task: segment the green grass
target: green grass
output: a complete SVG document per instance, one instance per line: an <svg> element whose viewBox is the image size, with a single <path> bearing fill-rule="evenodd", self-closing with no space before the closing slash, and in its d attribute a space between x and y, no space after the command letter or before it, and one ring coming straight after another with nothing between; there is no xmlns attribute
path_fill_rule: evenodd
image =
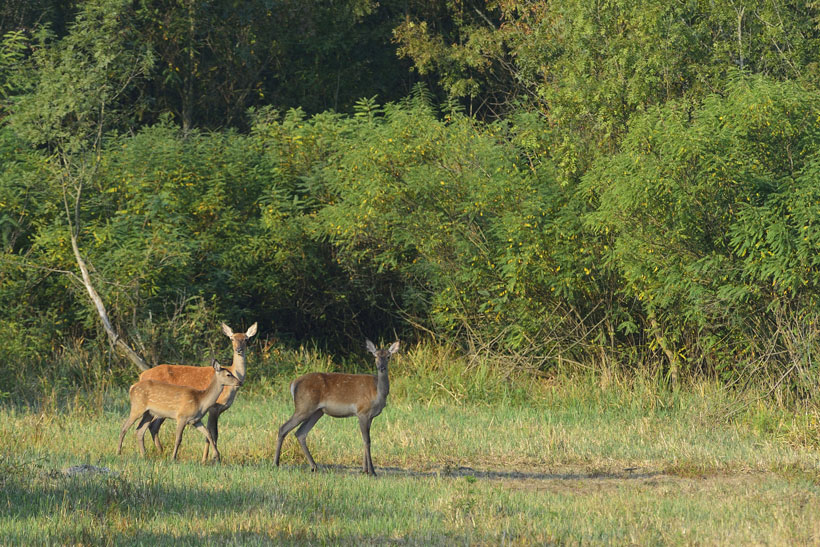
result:
<svg viewBox="0 0 820 547"><path fill-rule="evenodd" d="M126 390L115 388L58 402L52 397L39 406L0 406L0 543L221 544L537 544L550 543L679 544L820 543L820 480L816 409L790 411L700 383L672 393L636 379L606 383L592 378L512 378L464 366L426 365L413 353L396 360L389 404L373 425L373 458L379 478L360 475L362 445L356 421L322 418L307 438L321 471L311 474L293 436L286 438L280 469L271 464L277 428L291 413L287 384L295 371L257 376L220 421L222 465L199 465L204 440L198 432L187 428L178 463L149 447L149 458L139 458L133 431L127 436L121 458L115 452L119 429L127 413ZM66 477L60 470L82 463L109 468L113 473ZM173 427L163 427L165 450L172 445Z"/></svg>

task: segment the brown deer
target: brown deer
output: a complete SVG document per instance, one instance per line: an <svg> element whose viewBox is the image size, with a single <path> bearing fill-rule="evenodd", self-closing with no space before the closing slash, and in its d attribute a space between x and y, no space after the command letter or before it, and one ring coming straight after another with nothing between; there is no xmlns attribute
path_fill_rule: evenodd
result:
<svg viewBox="0 0 820 547"><path fill-rule="evenodd" d="M323 414L339 418L357 416L364 444L363 473L375 476L370 450L370 429L373 418L379 415L385 406L389 390L388 363L392 355L399 350L399 341L394 342L388 349L377 349L371 341L367 339L366 347L375 357L378 375L331 373L309 373L298 378L289 385L295 408L293 415L279 428L274 463L278 467L282 443L288 433L301 423L296 436L313 472L318 469L306 445L306 436Z"/></svg>
<svg viewBox="0 0 820 547"><path fill-rule="evenodd" d="M208 442L212 447L217 461L221 461L216 442L209 430L203 425L201 420L204 415L216 402L225 386L239 387L243 382L228 369L223 367L214 359L212 363L212 378L206 389L200 390L187 386L176 385L153 380L141 380L131 386L129 390L131 405L130 413L123 425L120 435L117 453L121 454L123 440L127 431L137 419L142 418L138 428L140 454L145 457L144 430L150 425L152 418L174 418L177 422L176 439L172 459L176 460L185 426L190 424L202 432ZM206 462L207 458L203 457L202 463Z"/></svg>
<svg viewBox="0 0 820 547"><path fill-rule="evenodd" d="M164 364L151 368L140 375L139 380L153 380L172 384L188 386L198 389L205 389L210 383L214 376L214 370L210 367ZM224 334L230 338L233 346L233 360L231 366L225 367L241 381L244 381L246 373L246 349L249 339L257 333L257 323L253 324L245 333L234 333L230 327L223 322L221 326ZM239 387L231 387L225 387L214 405L208 410L208 429L215 444L218 440L218 417L231 406L236 396ZM156 448L161 452L163 448L158 435L159 430L165 418L155 418L149 427ZM210 443L206 443L203 454L203 461L208 458ZM138 436L144 436L145 430L138 429Z"/></svg>

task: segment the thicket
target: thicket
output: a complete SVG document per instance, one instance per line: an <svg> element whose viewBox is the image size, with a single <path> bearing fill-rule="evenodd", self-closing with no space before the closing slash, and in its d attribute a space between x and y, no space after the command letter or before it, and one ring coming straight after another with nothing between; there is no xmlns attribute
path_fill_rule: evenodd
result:
<svg viewBox="0 0 820 547"><path fill-rule="evenodd" d="M223 19L232 2L176 4L91 0L37 25L20 3L18 21L0 43L0 340L0 360L0 393L31 388L40 376L79 381L89 360L100 375L133 377L130 366L114 356L81 280L71 241L73 233L115 327L150 363L196 361L222 350L218 321L240 328L258 320L266 343L313 344L338 352L357 351L364 338L433 339L504 366L540 373L581 369L649 372L670 379L707 375L737 386L767 378L771 386L808 398L816 384L820 307L820 89L817 84L818 16L813 5L762 2L704 3L446 3L436 10L410 2L403 8L366 2L308 3L306 24L356 30L303 38L306 51L285 48L301 42L296 29L282 30L292 11L285 5L255 2ZM359 67L345 58L347 74L337 73L338 111L325 111L328 68L367 41L388 44L398 58L367 87L374 63L389 63L383 48ZM308 114L283 89L304 94ZM229 60L219 44L234 40L233 54ZM285 70L266 68L275 53Z"/></svg>

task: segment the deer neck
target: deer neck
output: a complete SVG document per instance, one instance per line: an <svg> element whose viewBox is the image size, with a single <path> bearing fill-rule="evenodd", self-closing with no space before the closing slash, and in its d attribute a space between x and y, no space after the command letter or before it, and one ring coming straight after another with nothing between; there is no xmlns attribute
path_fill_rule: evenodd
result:
<svg viewBox="0 0 820 547"><path fill-rule="evenodd" d="M384 370L379 369L377 375L377 396L380 400L385 401L389 393L389 381L388 374L386 366Z"/></svg>
<svg viewBox="0 0 820 547"><path fill-rule="evenodd" d="M245 377L246 373L246 361L244 351L241 353L234 351L232 364L230 368L232 373L241 381L243 381Z"/></svg>
<svg viewBox="0 0 820 547"><path fill-rule="evenodd" d="M200 406L205 409L209 408L214 405L222 392L224 384L221 384L216 374L215 374L200 401Z"/></svg>

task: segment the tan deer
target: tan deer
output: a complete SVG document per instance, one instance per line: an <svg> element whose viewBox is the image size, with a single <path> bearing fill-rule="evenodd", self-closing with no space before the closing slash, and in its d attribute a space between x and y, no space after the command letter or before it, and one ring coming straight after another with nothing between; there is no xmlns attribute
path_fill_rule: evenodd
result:
<svg viewBox="0 0 820 547"><path fill-rule="evenodd" d="M203 425L201 420L204 415L216 402L225 387L239 387L243 382L228 369L223 367L214 359L212 365L212 378L206 389L200 390L187 386L176 385L153 380L141 380L131 386L129 392L131 407L129 415L123 425L120 435L117 453L121 455L123 440L127 431L137 419L143 418L138 427L139 446L141 455L145 457L144 430L150 425L152 418L174 418L177 422L176 439L172 459L176 459L185 426L191 424L201 432L212 447L217 461L221 461L216 442L209 430ZM202 463L206 462L207 458L203 457Z"/></svg>
<svg viewBox="0 0 820 547"><path fill-rule="evenodd" d="M385 406L389 390L388 363L392 355L399 350L399 341L394 342L388 349L377 349L371 341L367 339L366 348L374 355L377 368L377 375L330 373L309 373L298 378L289 385L295 408L293 415L279 428L274 463L278 467L282 443L286 435L298 425L301 424L295 435L313 471L318 470L306 444L306 436L316 423L324 414L339 418L357 416L364 444L363 472L375 476L370 450L370 429L373 418L379 415Z"/></svg>
<svg viewBox="0 0 820 547"><path fill-rule="evenodd" d="M153 380L172 384L188 386L198 389L205 389L213 379L214 371L211 367L163 364L152 368L140 374L139 380ZM225 367L243 383L246 373L246 348L250 338L257 333L257 323L253 324L245 333L234 333L230 327L223 322L221 326L224 334L230 338L233 346L233 358L231 366ZM225 387L216 402L208 411L208 429L215 444L218 440L218 417L231 406L237 394L238 387ZM157 434L165 418L155 418L149 427L154 443L159 451L164 450ZM206 443L203 454L203 461L208 458L210 443ZM138 436L144 436L145 429L138 429Z"/></svg>

